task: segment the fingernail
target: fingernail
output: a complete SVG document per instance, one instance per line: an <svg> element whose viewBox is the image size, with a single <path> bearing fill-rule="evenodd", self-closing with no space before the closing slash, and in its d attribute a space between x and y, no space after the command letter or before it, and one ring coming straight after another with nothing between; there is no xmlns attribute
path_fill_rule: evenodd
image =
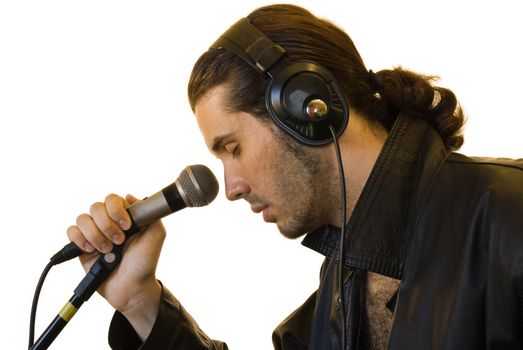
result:
<svg viewBox="0 0 523 350"><path fill-rule="evenodd" d="M119 221L119 225L122 230L127 230L129 225L128 221L124 219L123 219Z"/></svg>
<svg viewBox="0 0 523 350"><path fill-rule="evenodd" d="M124 241L124 235L122 234L118 234L118 233L114 235L113 234L112 240L114 244L122 244Z"/></svg>

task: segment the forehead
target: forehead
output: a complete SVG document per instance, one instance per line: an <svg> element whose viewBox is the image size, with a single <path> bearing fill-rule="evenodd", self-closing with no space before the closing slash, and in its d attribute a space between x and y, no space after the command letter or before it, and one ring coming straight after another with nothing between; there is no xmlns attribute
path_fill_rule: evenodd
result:
<svg viewBox="0 0 523 350"><path fill-rule="evenodd" d="M195 114L200 130L209 149L212 153L216 153L220 146L224 145L230 141L236 141L244 144L262 144L273 141L274 136L270 127L271 123L263 123L257 118L245 112L231 112L226 106L228 96L226 88L219 86L212 89L205 95L201 98L195 106Z"/></svg>
<svg viewBox="0 0 523 350"><path fill-rule="evenodd" d="M222 140L234 136L239 136L245 132L245 129L249 127L247 124L253 123L255 118L249 117L245 112L231 112L226 106L228 96L226 88L221 85L210 90L201 98L195 106L195 114L197 122L208 148L212 151L214 146L218 140Z"/></svg>

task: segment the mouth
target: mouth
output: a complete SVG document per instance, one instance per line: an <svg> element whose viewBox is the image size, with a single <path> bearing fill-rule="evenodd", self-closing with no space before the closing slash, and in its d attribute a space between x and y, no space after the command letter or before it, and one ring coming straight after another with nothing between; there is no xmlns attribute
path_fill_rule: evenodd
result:
<svg viewBox="0 0 523 350"><path fill-rule="evenodd" d="M253 205L252 204L251 209L254 213L262 213L263 220L268 223L271 223L276 221L270 213L270 210L268 205L260 206Z"/></svg>
<svg viewBox="0 0 523 350"><path fill-rule="evenodd" d="M259 213L261 212L269 206L252 205L251 206L251 210L255 213Z"/></svg>

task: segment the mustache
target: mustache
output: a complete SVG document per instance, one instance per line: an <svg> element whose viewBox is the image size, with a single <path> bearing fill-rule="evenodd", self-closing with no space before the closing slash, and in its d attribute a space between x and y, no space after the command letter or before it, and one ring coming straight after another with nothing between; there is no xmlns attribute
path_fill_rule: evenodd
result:
<svg viewBox="0 0 523 350"><path fill-rule="evenodd" d="M255 194L249 193L245 195L244 194L243 199L246 201L251 205L260 204L265 205L269 205L270 203L265 197Z"/></svg>

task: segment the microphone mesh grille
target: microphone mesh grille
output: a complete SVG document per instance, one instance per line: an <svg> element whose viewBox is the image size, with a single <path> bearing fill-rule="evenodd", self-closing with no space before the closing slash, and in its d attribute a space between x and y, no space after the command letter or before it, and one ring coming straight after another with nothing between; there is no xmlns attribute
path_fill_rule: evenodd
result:
<svg viewBox="0 0 523 350"><path fill-rule="evenodd" d="M213 173L205 165L192 165L186 167L181 173L179 177L179 183L186 195L186 197L189 203L188 207L198 207L207 205L213 201L217 195L219 188L218 182Z"/></svg>

